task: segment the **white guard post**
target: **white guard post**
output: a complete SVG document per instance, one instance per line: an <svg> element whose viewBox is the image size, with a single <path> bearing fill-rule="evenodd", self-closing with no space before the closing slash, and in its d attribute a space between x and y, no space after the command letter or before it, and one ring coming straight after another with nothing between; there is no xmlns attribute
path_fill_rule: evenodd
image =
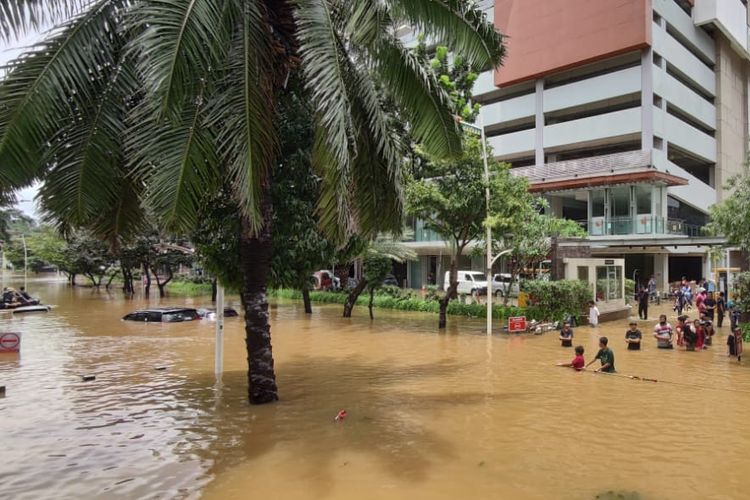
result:
<svg viewBox="0 0 750 500"><path fill-rule="evenodd" d="M215 351L215 373L218 379L220 378L223 371L224 343L224 288L222 284L217 282L216 311L215 342L216 340Z"/></svg>

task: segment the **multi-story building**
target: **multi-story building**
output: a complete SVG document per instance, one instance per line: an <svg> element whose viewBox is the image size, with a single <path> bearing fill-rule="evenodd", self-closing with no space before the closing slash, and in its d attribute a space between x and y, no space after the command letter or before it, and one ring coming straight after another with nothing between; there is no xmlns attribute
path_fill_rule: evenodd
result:
<svg viewBox="0 0 750 500"><path fill-rule="evenodd" d="M750 81L750 18L745 0L497 0L483 3L499 30L507 36L507 56L501 69L481 74L475 88L475 98L483 105L481 118L495 157L511 164L514 173L529 178L531 189L548 199L552 214L578 221L588 232L594 257L625 257L627 275L656 276L661 290L683 275L693 279L711 275L708 248L722 241L704 236L710 206L724 198L726 179L739 172L747 154ZM445 246L417 223L415 247L423 256L409 268L409 285L419 287L430 273L440 282L441 269L446 269ZM482 270L481 257L464 262Z"/></svg>

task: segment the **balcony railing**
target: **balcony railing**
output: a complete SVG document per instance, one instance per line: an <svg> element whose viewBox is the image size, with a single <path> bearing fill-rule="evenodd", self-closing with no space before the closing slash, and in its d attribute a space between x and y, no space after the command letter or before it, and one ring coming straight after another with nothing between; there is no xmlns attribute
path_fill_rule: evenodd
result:
<svg viewBox="0 0 750 500"><path fill-rule="evenodd" d="M527 177L532 184L551 181L564 180L612 174L618 172L624 172L641 171L653 168L652 166L651 151L636 151L624 152L572 160L548 163L540 166L519 167L511 170L512 175Z"/></svg>
<svg viewBox="0 0 750 500"><path fill-rule="evenodd" d="M678 235L693 237L705 236L703 226L687 223L680 219L658 217L647 215L640 215L635 218L629 217L611 217L607 219L603 217L595 217L589 220L580 220L576 221L591 236L643 235L659 234Z"/></svg>

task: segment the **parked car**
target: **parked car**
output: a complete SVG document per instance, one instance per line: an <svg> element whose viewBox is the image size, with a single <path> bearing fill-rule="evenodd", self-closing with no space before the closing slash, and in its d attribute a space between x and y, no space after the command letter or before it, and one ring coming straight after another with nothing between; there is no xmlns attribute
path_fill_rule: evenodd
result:
<svg viewBox="0 0 750 500"><path fill-rule="evenodd" d="M493 275L493 280L492 284L493 288L493 292L496 297L503 297L507 295L510 289L510 297L517 297L520 290L519 278L515 278L511 287L511 274L507 273L499 273Z"/></svg>
<svg viewBox="0 0 750 500"><path fill-rule="evenodd" d="M479 271L463 270L459 270L457 274L458 287L456 292L460 295L471 295L475 294L480 295L486 295L487 291L487 279L485 274ZM445 272L444 291L448 291L450 284L450 272Z"/></svg>
<svg viewBox="0 0 750 500"><path fill-rule="evenodd" d="M200 317L206 319L215 320L216 314L216 308L198 308L197 311ZM234 308L230 307L224 307L224 317L236 317L240 315Z"/></svg>
<svg viewBox="0 0 750 500"><path fill-rule="evenodd" d="M382 286L392 286L399 287L399 283L395 276L391 274L388 274L384 279L382 284L384 285Z"/></svg>
<svg viewBox="0 0 750 500"><path fill-rule="evenodd" d="M313 284L313 289L318 291L323 290L334 290L332 291L340 290L340 279L334 275L332 271L326 270L320 270L312 274Z"/></svg>
<svg viewBox="0 0 750 500"><path fill-rule="evenodd" d="M196 309L190 308L156 308L150 309L140 310L130 313L122 318L126 321L149 322L162 322L166 323L192 321L201 319L201 317Z"/></svg>

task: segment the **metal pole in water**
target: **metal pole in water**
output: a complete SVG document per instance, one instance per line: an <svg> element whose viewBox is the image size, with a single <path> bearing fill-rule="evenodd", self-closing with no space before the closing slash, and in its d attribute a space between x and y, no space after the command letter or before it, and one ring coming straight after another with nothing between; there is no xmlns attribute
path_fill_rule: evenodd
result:
<svg viewBox="0 0 750 500"><path fill-rule="evenodd" d="M224 286L219 282L217 282L216 309L216 317L215 338L216 342L215 349L215 375L220 379L223 369L224 345Z"/></svg>
<svg viewBox="0 0 750 500"><path fill-rule="evenodd" d="M25 240L25 236L23 234L21 235L24 251L24 288L27 289L27 278L28 274L27 273L28 269L27 262L28 257L27 252L27 248Z"/></svg>
<svg viewBox="0 0 750 500"><path fill-rule="evenodd" d="M487 290L487 305L486 320L487 336L492 335L493 280L492 271L492 265L493 261L492 254L491 227L487 224L486 231L486 268ZM485 186L486 208L486 217L490 216L490 177L488 164L487 151L483 114L480 112L480 125L484 168L486 187Z"/></svg>

